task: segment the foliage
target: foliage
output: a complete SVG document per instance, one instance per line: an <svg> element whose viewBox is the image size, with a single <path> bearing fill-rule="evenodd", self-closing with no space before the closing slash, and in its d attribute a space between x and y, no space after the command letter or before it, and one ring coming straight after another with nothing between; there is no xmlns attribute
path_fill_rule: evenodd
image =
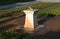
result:
<svg viewBox="0 0 60 39"><path fill-rule="evenodd" d="M40 35L38 36L37 34L37 36L33 34L24 33L20 33L13 31L8 32L10 31L7 32L5 31L0 31L0 39L37 39L35 38L41 39L39 38L44 39L45 39L47 38Z"/></svg>
<svg viewBox="0 0 60 39"><path fill-rule="evenodd" d="M0 0L0 5L12 4L14 3L23 2L33 1L35 0Z"/></svg>
<svg viewBox="0 0 60 39"><path fill-rule="evenodd" d="M12 32L0 31L0 39L23 39L24 34L25 35L26 36L28 34L25 34L20 33L12 31Z"/></svg>

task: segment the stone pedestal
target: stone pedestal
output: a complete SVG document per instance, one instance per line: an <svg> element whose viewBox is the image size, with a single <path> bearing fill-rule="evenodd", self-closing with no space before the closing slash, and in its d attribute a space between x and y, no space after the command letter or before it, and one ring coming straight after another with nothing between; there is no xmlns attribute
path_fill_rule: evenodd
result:
<svg viewBox="0 0 60 39"><path fill-rule="evenodd" d="M37 26L38 25L37 20L37 13L36 15L37 9L33 10L27 9L29 10L24 10L22 11L26 14L25 18L25 22L24 29L25 31L30 33L34 31L35 26Z"/></svg>

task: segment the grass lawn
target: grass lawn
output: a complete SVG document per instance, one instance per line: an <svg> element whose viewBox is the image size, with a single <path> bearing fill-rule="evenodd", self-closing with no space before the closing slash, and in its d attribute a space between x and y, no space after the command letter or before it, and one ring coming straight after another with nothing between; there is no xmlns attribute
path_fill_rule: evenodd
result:
<svg viewBox="0 0 60 39"><path fill-rule="evenodd" d="M10 32L2 31L4 32L0 31L0 39L56 39L56 36L58 39L60 39L60 37L58 37L57 36L56 33L59 33L57 32L55 33L53 32L49 34L48 33L44 35L37 35L33 34L23 33L13 32L15 31ZM53 34L55 34L56 35L55 38Z"/></svg>
<svg viewBox="0 0 60 39"><path fill-rule="evenodd" d="M49 14L60 15L60 11L56 11L59 10L55 8L60 8L60 3L49 7L48 7L41 9L40 10L41 13ZM54 10L55 9L57 10ZM53 11L52 12L52 10L53 10ZM58 14L58 12L59 12L59 13Z"/></svg>
<svg viewBox="0 0 60 39"><path fill-rule="evenodd" d="M34 35L21 33L16 32L7 30L5 31L1 31L0 29L0 39L53 39L56 37L53 38L53 37L52 33L50 37L50 33L48 36L48 34L44 36L42 35ZM42 15L46 15L45 16L49 14L53 14L58 16L59 14L60 16L60 3L55 3L49 2L51 3L47 3L43 2L45 3L39 3L31 5L28 5L30 6L34 9L38 9L37 16L38 14L38 17ZM23 10L28 9L28 6L23 6L23 7L14 8L2 10L0 10L0 23L4 22L9 21L9 20L14 18L14 15L16 17L20 17L26 14L23 13ZM54 32L53 34L55 35ZM59 36L59 38L60 38L60 37Z"/></svg>
<svg viewBox="0 0 60 39"><path fill-rule="evenodd" d="M21 16L24 15L23 10L28 9L28 6L31 6L33 9L38 9L38 13L37 13L38 17L42 16L42 15L48 15L48 14L60 15L60 11L57 11L53 9L60 8L60 3L52 3L52 2L49 3L49 2L41 2L41 3L33 4L33 5L28 5L28 6L18 7L18 8L11 8L11 9L0 10L0 19L2 19L3 18L3 20L7 21L6 20L9 20L9 16L10 16L10 20L12 17L11 17L12 15L16 15L17 17L19 17ZM4 18L7 17L7 19ZM59 13L56 13L59 12ZM57 10L59 10L57 9ZM53 11L52 10L53 10ZM54 12L53 11L54 11ZM55 11L56 11L56 12Z"/></svg>
<svg viewBox="0 0 60 39"><path fill-rule="evenodd" d="M25 10L23 9L28 9L28 6L30 6L35 9L39 8L37 9L39 9L38 13L40 10L41 9L43 11L41 8L43 8L44 9L46 6L47 10L50 6L54 5L54 8L56 3L38 3L36 4L30 5L21 7L8 9L2 10L0 10L0 15L3 15L15 12ZM51 7L51 9L52 9L52 8ZM45 11L46 11L46 10L45 9Z"/></svg>

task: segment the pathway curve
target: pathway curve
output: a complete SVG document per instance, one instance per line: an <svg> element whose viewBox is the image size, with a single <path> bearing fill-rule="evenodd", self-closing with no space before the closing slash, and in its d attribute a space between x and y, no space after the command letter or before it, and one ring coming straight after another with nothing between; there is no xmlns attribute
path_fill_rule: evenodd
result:
<svg viewBox="0 0 60 39"><path fill-rule="evenodd" d="M22 3L18 3L7 5L0 6L0 10L2 10L12 8L20 7L29 5L37 3L39 3L39 1L31 1L33 2L28 2Z"/></svg>

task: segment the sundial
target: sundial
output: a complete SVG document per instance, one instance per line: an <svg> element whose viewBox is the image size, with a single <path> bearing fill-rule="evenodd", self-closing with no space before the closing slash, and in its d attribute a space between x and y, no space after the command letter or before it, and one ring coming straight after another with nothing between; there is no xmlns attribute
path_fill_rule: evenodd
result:
<svg viewBox="0 0 60 39"><path fill-rule="evenodd" d="M31 5L30 7L29 5L29 9L25 10L22 11L24 12L26 16L25 17L25 21L24 28L25 32L32 33L37 30L41 28L41 29L45 27L45 25L38 25L37 18L37 13L38 9L32 9Z"/></svg>
<svg viewBox="0 0 60 39"><path fill-rule="evenodd" d="M30 6L29 6L29 10L35 10Z"/></svg>

